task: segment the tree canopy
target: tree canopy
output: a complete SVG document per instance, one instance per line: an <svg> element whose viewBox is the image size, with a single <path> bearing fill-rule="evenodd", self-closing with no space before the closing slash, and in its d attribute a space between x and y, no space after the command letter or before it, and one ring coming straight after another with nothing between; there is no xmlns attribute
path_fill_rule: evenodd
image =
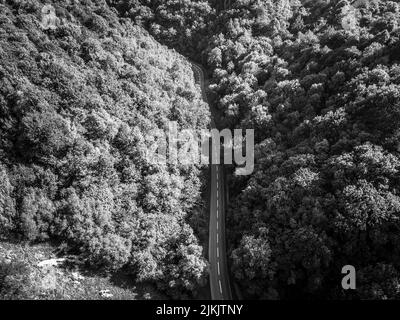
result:
<svg viewBox="0 0 400 320"><path fill-rule="evenodd" d="M399 118L399 40L400 5L398 1L360 1L239 0L235 1L209 1L215 15L210 22L210 31L199 58L206 62L219 116L218 122L221 127L255 129L256 145L256 166L252 175L245 178L232 174L230 188L231 203L228 214L228 229L232 272L247 298L289 298L293 297L360 298L398 298L399 242ZM352 263L360 273L357 295L346 293L340 287L341 267ZM199 1L184 1L178 10L168 7L178 16L182 9L197 5ZM152 3L147 12L157 13L163 6ZM188 15L192 26L205 20ZM163 20L153 13L152 18L161 25Z"/></svg>
<svg viewBox="0 0 400 320"><path fill-rule="evenodd" d="M145 154L150 147L152 129L167 129L169 121L176 121L179 126L199 130L208 126L209 114L207 105L203 102L199 88L195 86L190 64L181 56L156 42L142 27L134 25L130 20L121 18L105 1L46 1L57 18L52 28L42 24L44 2L35 0L25 1L12 0L0 3L0 230L19 236L22 240L32 242L52 240L66 242L69 249L80 254L90 266L107 270L128 270L137 280L153 282L163 291L175 298L192 297L204 283L207 267L200 244L187 220L188 216L201 207L202 169L199 165L152 164Z"/></svg>

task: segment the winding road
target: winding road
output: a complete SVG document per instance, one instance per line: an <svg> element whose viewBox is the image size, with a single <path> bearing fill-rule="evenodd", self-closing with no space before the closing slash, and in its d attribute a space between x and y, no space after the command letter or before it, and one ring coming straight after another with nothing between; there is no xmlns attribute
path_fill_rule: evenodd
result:
<svg viewBox="0 0 400 320"><path fill-rule="evenodd" d="M224 170L222 165L211 164L211 183L209 233L209 254L210 276L210 287L212 300L232 300L227 263L226 247L225 224L225 196ZM203 100L208 103L205 78L202 67L192 62L192 67L196 81L201 87ZM211 120L211 127L216 128L214 120Z"/></svg>

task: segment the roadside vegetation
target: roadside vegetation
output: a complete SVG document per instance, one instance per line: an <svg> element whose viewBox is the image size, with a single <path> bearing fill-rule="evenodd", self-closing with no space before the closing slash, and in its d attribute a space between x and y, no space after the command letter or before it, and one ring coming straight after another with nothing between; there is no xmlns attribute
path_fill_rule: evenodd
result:
<svg viewBox="0 0 400 320"><path fill-rule="evenodd" d="M311 1L286 0L188 1L141 1L109 1L120 3L116 7L137 23L143 23L160 40L206 65L210 74L211 88L217 98L215 106L219 111L219 126L232 128L256 129L256 169L249 177L237 177L232 174L230 188L231 203L228 218L231 270L246 298L277 299L295 298L342 299L395 299L400 297L400 261L399 240L400 196L399 187L400 152L399 143L400 67L399 63L400 33L400 1L327 0ZM341 268L349 263L357 269L357 291L344 292L341 287ZM196 54L170 40L175 39L189 48L199 46ZM198 42L196 37L205 33L206 41Z"/></svg>
<svg viewBox="0 0 400 320"><path fill-rule="evenodd" d="M181 128L206 129L209 122L208 107L202 100L199 88L195 86L190 64L180 55L155 41L144 29L118 16L116 10L108 6L105 1L0 1L0 232L27 244L53 242L66 243L66 253L78 255L91 269L110 273L123 271L138 283L153 283L159 292L175 299L196 297L199 289L206 284L207 264L197 237L199 230L194 231L192 226L203 211L201 193L205 183L201 167L197 165L154 165L146 155L154 138L150 133L155 128L167 129L169 121L176 121ZM45 19L48 12L55 15L52 19Z"/></svg>
<svg viewBox="0 0 400 320"><path fill-rule="evenodd" d="M239 0L233 1L178 0L37 1L2 0L0 4L0 231L29 244L57 242L66 244L66 253L78 255L90 269L110 274L124 270L135 283L153 283L159 293L175 299L197 297L207 279L207 266L199 237L205 238L205 220L201 192L205 190L206 176L199 166L153 165L144 156L153 138L147 134L154 128L166 128L167 121L178 121L180 128L201 129L207 127L211 118L194 81L188 58L203 64L208 70L219 127L256 130L255 170L249 177L235 176L233 169L229 181L230 205L227 224L231 271L245 298L270 299L400 299L400 130L400 5L399 1L295 0ZM357 272L357 291L345 292L340 287L342 266L355 265ZM57 18L55 28L46 28L41 24L43 4L53 4ZM6 267L0 271L15 270L24 284L24 266Z"/></svg>

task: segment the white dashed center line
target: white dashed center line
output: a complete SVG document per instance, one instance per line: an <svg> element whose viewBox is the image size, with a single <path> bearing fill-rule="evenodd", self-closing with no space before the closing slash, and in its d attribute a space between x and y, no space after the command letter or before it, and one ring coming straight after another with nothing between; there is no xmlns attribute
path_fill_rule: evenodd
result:
<svg viewBox="0 0 400 320"><path fill-rule="evenodd" d="M217 219L216 226L216 241L217 245L216 249L217 259L218 277L219 289L221 295L223 298L222 284L221 279L221 275L219 249L219 166L217 165L215 166L216 172L216 202L217 200L216 207L216 215ZM204 76L202 71L199 67L195 66L194 67L194 73L195 81L200 83L199 84L201 85L203 98L206 102L207 98L204 91L204 87L203 80Z"/></svg>
<svg viewBox="0 0 400 320"><path fill-rule="evenodd" d="M217 240L216 238L217 245L217 249L216 251L217 255L217 259L218 277L222 276L221 275L220 267L219 254L219 179L218 166L216 166L216 177L217 183L216 181L217 197L216 209L217 219L216 224L217 234L216 232ZM220 278L218 279L219 283L219 287L221 295L223 294L222 287L221 279Z"/></svg>

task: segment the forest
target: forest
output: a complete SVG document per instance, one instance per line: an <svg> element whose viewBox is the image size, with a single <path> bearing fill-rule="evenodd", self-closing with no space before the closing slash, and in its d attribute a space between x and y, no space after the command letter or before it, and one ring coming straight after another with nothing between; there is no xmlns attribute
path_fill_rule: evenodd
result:
<svg viewBox="0 0 400 320"><path fill-rule="evenodd" d="M202 168L196 165L154 165L146 156L146 151L154 138L149 133L155 128L164 129L170 121L175 121L183 128L207 129L209 121L208 107L202 100L200 91L195 85L189 63L181 56L156 42L145 30L126 19L120 19L115 10L102 1L51 1L58 19L56 28L45 28L41 23L41 13L44 3L36 0L26 1L0 1L0 232L9 234L24 242L33 243L48 241L67 245L68 252L78 253L90 268L109 271L125 270L138 281L154 282L161 291L174 298L191 298L206 281L206 262L198 238L190 220L202 212L203 202L201 196L204 180Z"/></svg>
<svg viewBox="0 0 400 320"><path fill-rule="evenodd" d="M398 1L373 0L369 1L322 0L314 1L282 0L192 1L140 1L111 1L120 12L148 30L159 41L206 64L209 73L221 127L255 129L256 141L255 171L250 177L231 176L230 185L231 200L228 216L230 270L242 289L244 297L260 299L315 298L330 299L394 299L400 297L399 221L400 215L399 181L400 151L399 139L400 101L400 5ZM357 265L357 292L347 292L338 289L342 265Z"/></svg>
<svg viewBox="0 0 400 320"><path fill-rule="evenodd" d="M208 72L218 128L255 129L255 170L250 176L237 176L233 167L228 167L230 200L227 216L229 271L246 299L400 299L400 291L400 1L370 0L230 0L119 0L45 1L55 6L59 25L55 30L43 30L38 22L44 1L1 0L0 9L0 229L29 242L62 241L85 257L90 266L104 270L128 270L137 281L152 281L172 298L192 298L207 281L207 264L201 238L206 230L203 193L207 184L206 169L199 166L156 166L147 162L144 154L151 138L146 133L155 128L165 128L167 121L177 121L182 128L202 129L209 125L210 113L193 78L187 58L202 64ZM339 286L343 265L354 265L357 270L357 291L344 291Z"/></svg>

